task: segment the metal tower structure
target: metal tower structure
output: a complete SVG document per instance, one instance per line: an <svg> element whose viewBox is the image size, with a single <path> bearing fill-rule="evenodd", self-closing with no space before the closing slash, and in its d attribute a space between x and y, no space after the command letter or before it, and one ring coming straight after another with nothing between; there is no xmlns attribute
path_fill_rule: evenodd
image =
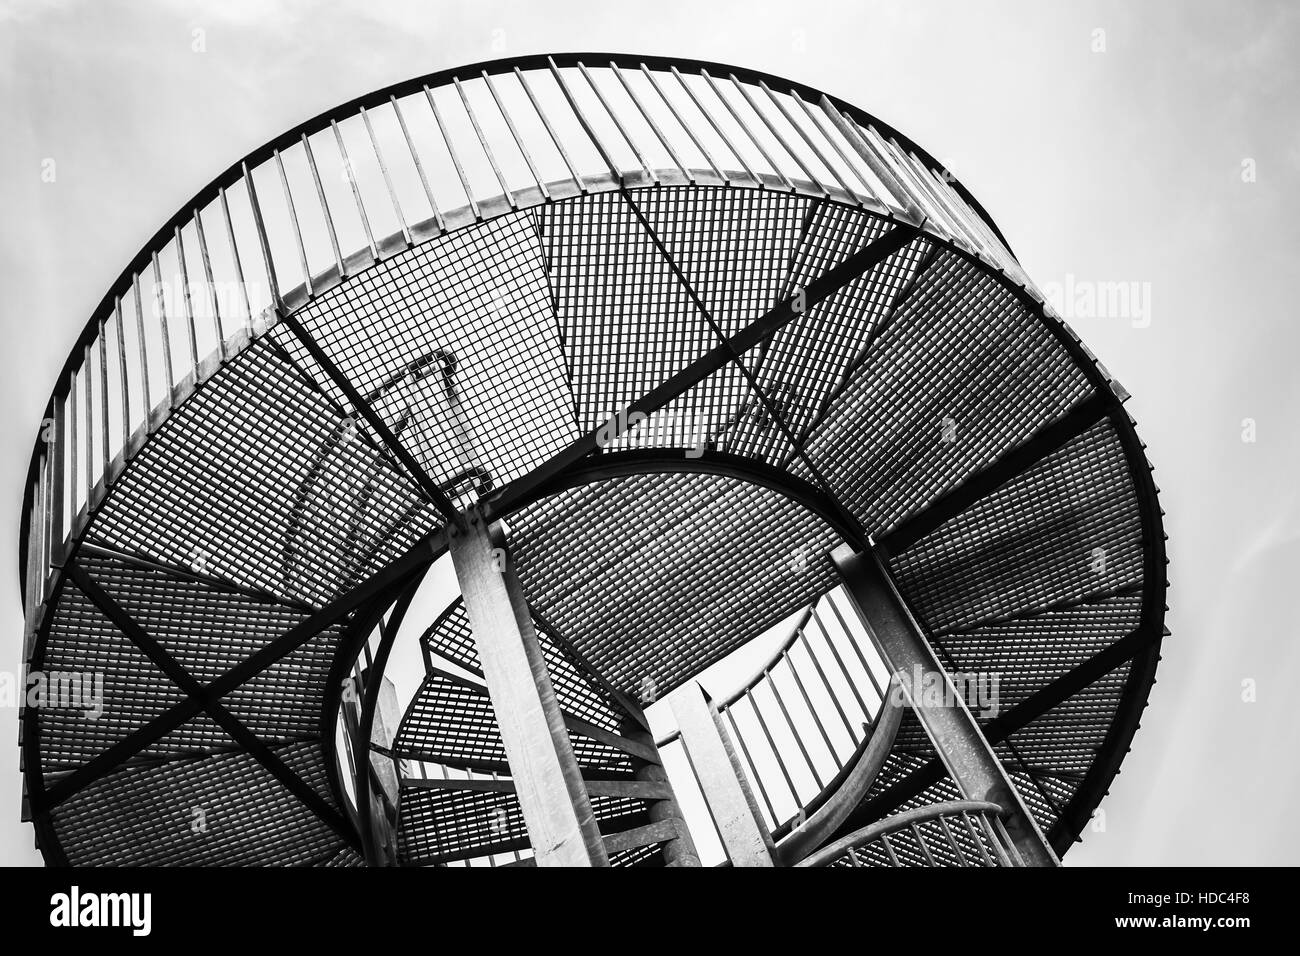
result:
<svg viewBox="0 0 1300 956"><path fill-rule="evenodd" d="M27 668L50 678L103 680L97 709L54 698L20 716L26 811L50 864L699 864L710 840L732 865L1054 865L1085 827L1127 753L1151 686L1164 632L1166 558L1157 490L1120 387L1047 304L973 195L905 135L849 104L790 80L723 65L622 55L574 54L501 60L426 76L364 96L290 130L230 167L158 230L106 293L57 378L30 461L20 539ZM424 673L404 702L384 673L396 644L417 641ZM753 677L722 687L702 676L774 633ZM431 570L451 564L457 587L430 611ZM995 679L996 699L972 700L957 691L970 675Z"/></svg>

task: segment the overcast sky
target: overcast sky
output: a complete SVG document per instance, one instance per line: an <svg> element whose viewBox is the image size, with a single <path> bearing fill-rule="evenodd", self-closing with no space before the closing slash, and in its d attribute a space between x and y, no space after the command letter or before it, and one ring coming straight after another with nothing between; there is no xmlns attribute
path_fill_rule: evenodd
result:
<svg viewBox="0 0 1300 956"><path fill-rule="evenodd" d="M120 269L162 222L219 172L273 135L356 95L423 73L504 55L574 50L636 52L731 62L791 77L851 101L907 133L947 165L983 201L1038 284L1076 290L1107 282L1130 282L1148 307L1120 317L1074 315L1072 325L1124 385L1156 469L1170 538L1172 631L1141 731L1107 802L1105 824L1069 855L1071 864L1291 863L1300 844L1297 710L1287 695L1300 666L1294 610L1299 559L1297 330L1292 281L1300 248L1300 4L1280 2L1079 2L739 3L351 2L0 2L0 388L6 413L0 420L0 577L0 668L21 676L21 617L15 558L23 478L44 403L75 336ZM30 825L19 824L16 709L0 712L0 863L37 864ZM57 180L41 181L47 159L56 160ZM1256 701L1243 701L1243 681L1255 681ZM1243 441L1244 419L1253 419L1256 441ZM201 30L206 52L194 52L194 30Z"/></svg>

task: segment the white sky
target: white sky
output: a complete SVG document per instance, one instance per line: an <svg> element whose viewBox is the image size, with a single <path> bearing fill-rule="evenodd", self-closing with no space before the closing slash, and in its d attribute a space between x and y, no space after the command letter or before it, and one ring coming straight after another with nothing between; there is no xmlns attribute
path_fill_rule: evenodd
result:
<svg viewBox="0 0 1300 956"><path fill-rule="evenodd" d="M1118 280L1150 284L1151 321L1077 318L1073 326L1134 396L1130 406L1155 463L1171 541L1171 637L1134 750L1105 805L1107 826L1071 853L1072 864L1290 863L1300 845L1300 819L1292 810L1300 769L1293 756L1300 724L1286 694L1300 663L1291 597L1300 563L1295 309L1290 280L1300 244L1300 6L1280 2L874 3L539 3L255 2L193 3L0 0L0 319L7 348L0 352L0 442L0 615L11 638L0 645L0 669L21 675L21 630L16 563L18 515L26 464L46 397L74 338L109 284L157 226L228 164L284 129L361 93L419 74L503 55L566 50L635 52L721 60L789 76L849 100L906 132L952 169L987 207L1038 284ZM30 826L19 823L16 708L0 715L0 863L37 864ZM1244 418L1257 421L1257 442L1241 441ZM42 161L56 160L57 181L42 183ZM1241 701L1245 679L1257 681L1257 702ZM205 29L206 53L191 50L196 28ZM1254 160L1257 181L1242 182L1245 159ZM1097 28L1105 31L1105 52L1093 52Z"/></svg>

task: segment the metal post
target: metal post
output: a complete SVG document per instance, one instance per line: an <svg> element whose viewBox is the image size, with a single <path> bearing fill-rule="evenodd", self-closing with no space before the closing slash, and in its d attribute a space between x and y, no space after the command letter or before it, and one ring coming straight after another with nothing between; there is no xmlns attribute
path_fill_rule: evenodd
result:
<svg viewBox="0 0 1300 956"><path fill-rule="evenodd" d="M1004 809L1006 829L1028 866L1055 866L1060 864L965 703L955 692L950 678L875 553L857 553L844 544L831 554L855 609L866 630L893 673L899 674L906 689L915 674L939 674L943 691L941 695L923 694L915 687L908 695L911 705L964 798L996 803Z"/></svg>
<svg viewBox="0 0 1300 956"><path fill-rule="evenodd" d="M608 859L528 610L517 576L505 560L504 539L498 524L489 527L478 511L469 511L464 529L449 528L451 555L537 865L542 866L605 866Z"/></svg>
<svg viewBox="0 0 1300 956"><path fill-rule="evenodd" d="M771 867L775 865L775 847L714 704L699 684L683 688L670 699L684 748L731 864L737 867Z"/></svg>

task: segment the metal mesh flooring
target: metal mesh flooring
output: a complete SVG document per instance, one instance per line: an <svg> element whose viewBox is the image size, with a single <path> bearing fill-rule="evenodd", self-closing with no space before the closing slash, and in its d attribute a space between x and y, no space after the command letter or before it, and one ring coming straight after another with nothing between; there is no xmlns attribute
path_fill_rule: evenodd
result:
<svg viewBox="0 0 1300 956"><path fill-rule="evenodd" d="M906 180L933 215L918 227L889 204L799 183L788 188L662 175L653 183L609 183L532 204L503 202L435 235L372 243L375 255L338 282L289 295L232 337L135 430L130 400L109 416L110 378L84 374L58 403L58 459L38 453L31 502L59 500L69 546L61 555L33 521L25 524L30 669L103 672L106 710L99 721L45 707L23 715L26 785L41 847L52 863L355 864L356 848L342 826L333 733L340 684L361 641L411 568L434 557L448 508L480 504L508 522L518 572L543 633L561 634L616 689L630 693L648 676L664 694L836 585L827 553L842 541L882 548L902 592L951 667L1003 674L1003 712L985 727L1059 853L1077 836L1116 771L1146 699L1163 631L1165 556L1154 484L1116 386L1022 282L992 237L991 227L937 181ZM404 851L411 862L438 862L470 847L517 847L522 826L512 794L421 790L402 803ZM482 693L431 674L400 747L405 754L499 769L503 758ZM907 724L859 819L954 795L917 726ZM566 708L610 730L621 717L558 652L551 672ZM473 667L467 629L447 619L439 647ZM640 805L600 797L597 816L634 819ZM619 773L615 756L589 741L579 759ZM627 428L600 431L626 410L646 411ZM93 429L127 432L117 450ZM203 809L208 830L191 828L195 807Z"/></svg>

